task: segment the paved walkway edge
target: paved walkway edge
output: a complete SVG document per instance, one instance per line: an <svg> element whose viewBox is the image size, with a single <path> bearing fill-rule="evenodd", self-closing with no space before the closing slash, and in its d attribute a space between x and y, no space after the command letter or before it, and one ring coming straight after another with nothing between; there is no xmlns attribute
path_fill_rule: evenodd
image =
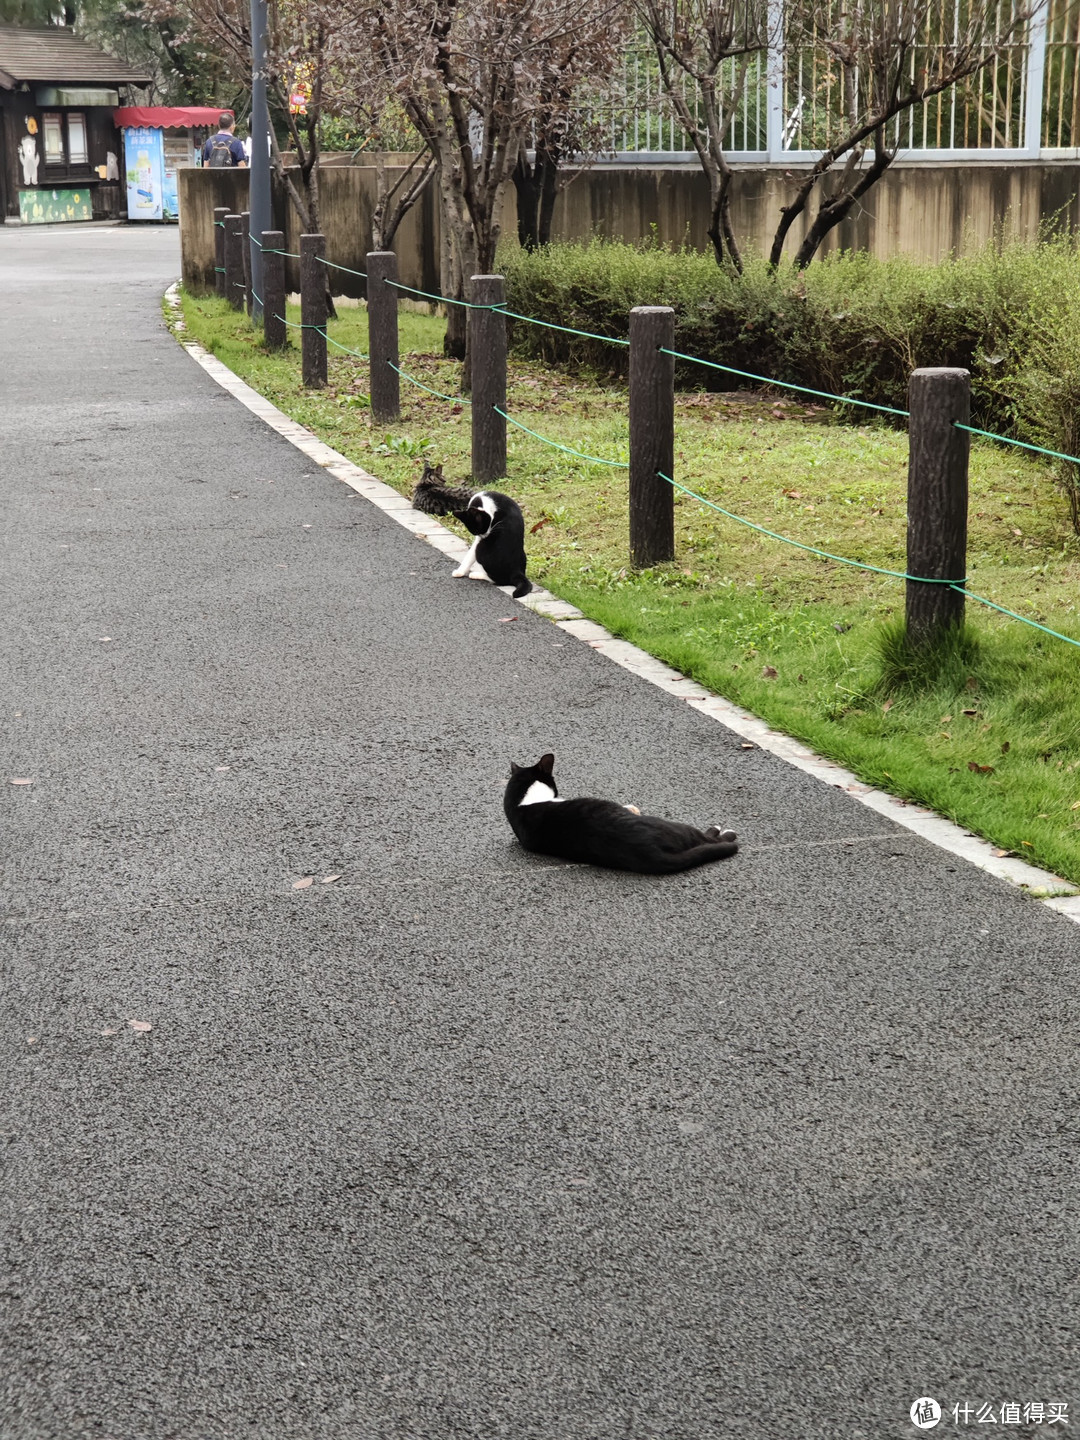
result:
<svg viewBox="0 0 1080 1440"><path fill-rule="evenodd" d="M1071 883L1018 859L996 854L994 846L933 812L866 785L844 768L817 755L802 743L770 728L766 723L583 616L579 610L542 589L514 602L552 620L559 628L641 678L678 697L753 744L833 787L844 789L863 805L963 860L1018 887L1068 919L1080 924L1080 894ZM184 340L178 286L174 283L164 295L173 315L171 326L184 349L223 388L317 464L447 556L459 561L466 554L467 546L431 516L415 510L404 496L356 465L278 409L198 344ZM509 587L502 592L512 599Z"/></svg>

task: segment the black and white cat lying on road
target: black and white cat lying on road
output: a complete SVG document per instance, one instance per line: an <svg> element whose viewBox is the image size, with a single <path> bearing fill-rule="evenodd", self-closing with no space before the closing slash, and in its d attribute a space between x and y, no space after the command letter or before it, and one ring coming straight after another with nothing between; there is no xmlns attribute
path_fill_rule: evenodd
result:
<svg viewBox="0 0 1080 1440"><path fill-rule="evenodd" d="M459 487L449 487L442 481L442 464L432 467L425 463L423 474L414 491L412 507L427 513L454 515L476 538L461 565L453 573L455 578L468 577L475 566L479 565L490 581L499 586L512 586L515 599L527 594L534 588L526 575L526 558L524 544L524 520L520 507L511 497L497 491L483 490L471 494Z"/></svg>
<svg viewBox="0 0 1080 1440"><path fill-rule="evenodd" d="M512 774L504 794L504 810L518 840L528 850L572 861L649 874L672 874L733 855L739 850L735 832L714 826L702 831L691 825L642 814L634 807L594 798L559 799L552 775L554 756L546 753L534 767L511 766Z"/></svg>

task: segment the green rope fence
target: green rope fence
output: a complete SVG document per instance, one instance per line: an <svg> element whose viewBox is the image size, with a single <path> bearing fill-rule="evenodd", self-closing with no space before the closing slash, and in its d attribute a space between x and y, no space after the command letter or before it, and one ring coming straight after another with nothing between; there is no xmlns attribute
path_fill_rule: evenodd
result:
<svg viewBox="0 0 1080 1440"><path fill-rule="evenodd" d="M929 584L942 584L962 594L966 597L1053 637L1080 648L1080 640L1067 636L1029 618L1009 610L993 601L968 590L966 577L962 580L939 579L889 570L838 556L779 534L737 515L658 471L658 476L687 496L735 521L783 543L805 550L841 564L907 581Z"/></svg>
<svg viewBox="0 0 1080 1440"><path fill-rule="evenodd" d="M613 467L627 469L629 463L590 455L552 440L542 435L511 416L498 405L493 405L493 410L514 426L539 440L546 445L562 452L589 462Z"/></svg>
<svg viewBox="0 0 1080 1440"><path fill-rule="evenodd" d="M658 471L658 477L686 496L732 520L775 540L836 563L905 581L945 585L980 604L1061 641L1080 648L1080 642L967 589L967 578L957 580L913 575L860 562L793 539L742 517ZM661 346L662 351L676 359L752 380L759 384L805 394L837 404L854 406L909 419L908 411L747 371ZM437 303L493 311L514 320L623 347L630 345L628 340L563 326L511 311L503 305L478 305L387 279L392 287ZM557 442L518 421L499 406L492 407L503 419L553 449L592 464L628 469L628 463L594 456ZM979 437L1080 466L1078 457L955 421L954 427ZM398 375L420 390L451 404L472 404L469 396L453 396L429 386L390 361L386 362ZM314 329L337 349L368 362L370 357L335 340L323 327L294 322L277 316L289 328ZM319 258L325 266L367 279L366 273ZM300 256L281 250L265 251L296 259ZM215 266L215 273L223 273L223 267ZM264 250L255 236L249 237ZM244 289L242 282L233 283Z"/></svg>

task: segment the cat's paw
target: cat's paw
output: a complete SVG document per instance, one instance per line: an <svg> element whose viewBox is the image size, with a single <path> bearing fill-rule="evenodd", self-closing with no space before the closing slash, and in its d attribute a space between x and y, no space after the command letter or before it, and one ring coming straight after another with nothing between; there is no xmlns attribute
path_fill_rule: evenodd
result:
<svg viewBox="0 0 1080 1440"><path fill-rule="evenodd" d="M469 573L468 568L463 567L459 567L452 572L452 578L465 578Z"/></svg>
<svg viewBox="0 0 1080 1440"><path fill-rule="evenodd" d="M481 581L490 582L490 578L481 566L474 566L471 576L472 579Z"/></svg>
<svg viewBox="0 0 1080 1440"><path fill-rule="evenodd" d="M734 842L737 838L737 834L732 830L721 830L718 826L714 825L707 828L704 833L711 839L724 842Z"/></svg>

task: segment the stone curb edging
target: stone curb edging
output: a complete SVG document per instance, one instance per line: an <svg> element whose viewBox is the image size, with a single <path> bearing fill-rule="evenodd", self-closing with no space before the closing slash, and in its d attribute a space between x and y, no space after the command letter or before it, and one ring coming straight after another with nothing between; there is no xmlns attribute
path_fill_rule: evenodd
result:
<svg viewBox="0 0 1080 1440"><path fill-rule="evenodd" d="M953 855L1028 892L1051 909L1080 924L1080 894L1069 882L1014 857L996 855L994 846L930 810L910 804L860 781L855 775L788 736L771 729L764 721L721 697L625 640L618 638L548 591L538 588L515 603L548 618L561 629L630 672L686 702L740 736L826 784L844 790L863 805ZM434 518L413 509L405 497L341 455L257 393L203 347L184 339L177 282L171 285L163 297L175 316L169 324L185 350L214 380L307 457L445 555L460 562L468 547ZM500 587L511 598L510 588Z"/></svg>

